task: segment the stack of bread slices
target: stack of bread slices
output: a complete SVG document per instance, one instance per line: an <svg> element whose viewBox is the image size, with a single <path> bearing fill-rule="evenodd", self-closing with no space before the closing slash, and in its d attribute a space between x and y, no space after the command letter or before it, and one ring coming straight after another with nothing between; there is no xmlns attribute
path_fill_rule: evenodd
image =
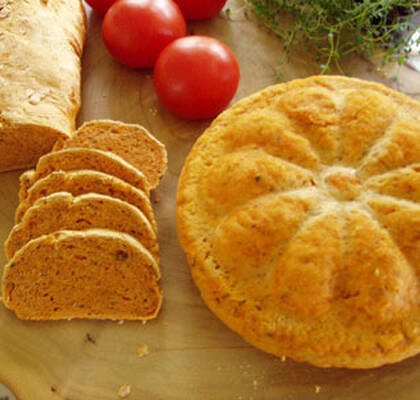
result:
<svg viewBox="0 0 420 400"><path fill-rule="evenodd" d="M25 172L20 179L19 206L16 212L16 223L5 244L5 252L9 261L4 271L2 285L3 303L22 319L47 320L78 318L144 320L156 317L163 299L158 283L160 277L157 229L149 194L158 184L166 170L167 158L165 147L141 126L105 120L84 123L71 138L58 140L52 152L40 158L35 169Z"/></svg>

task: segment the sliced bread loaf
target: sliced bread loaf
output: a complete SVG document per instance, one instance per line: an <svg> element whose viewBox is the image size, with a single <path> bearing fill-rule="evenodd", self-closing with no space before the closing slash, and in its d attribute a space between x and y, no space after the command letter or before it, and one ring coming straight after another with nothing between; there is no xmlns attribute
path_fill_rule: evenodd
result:
<svg viewBox="0 0 420 400"><path fill-rule="evenodd" d="M12 258L18 250L31 240L40 236L62 230L85 230L95 228L107 229L129 234L139 241L155 258L158 263L158 247L156 233L148 220L140 210L127 202L104 195L93 193L85 194L75 197L69 192L59 192L39 199L28 209L21 222L13 228L5 244L5 252L8 259Z"/></svg>
<svg viewBox="0 0 420 400"><path fill-rule="evenodd" d="M120 179L110 175L96 171L88 170L66 172L62 171L55 171L43 178L36 181L30 188L27 195L17 208L15 217L16 223L20 222L28 208L36 202L39 198L47 196L51 194L64 191L70 193L74 196L89 193L95 193L110 196L132 204L142 211L151 224L155 232L157 229L151 204L149 199L144 192Z"/></svg>
<svg viewBox="0 0 420 400"><path fill-rule="evenodd" d="M115 153L129 163L144 173L152 189L156 188L167 167L167 154L164 145L160 142L143 127L139 125L131 124L108 120L95 120L84 123L70 138L60 138L56 143L54 147L54 151L61 150L67 148L92 148Z"/></svg>
<svg viewBox="0 0 420 400"><path fill-rule="evenodd" d="M155 318L161 305L162 297L158 282L160 275L158 267L152 255L136 240L129 235L108 230L94 229L85 231L62 231L39 237L29 242L17 252L4 269L2 284L3 301L5 306L14 311L19 318L31 320L55 320L72 318L144 320Z"/></svg>
<svg viewBox="0 0 420 400"><path fill-rule="evenodd" d="M131 165L115 154L94 149L71 148L55 152L49 153L40 158L36 167L35 173L28 173L21 181L21 187L19 195L21 199L25 198L28 190L37 180L42 178L54 171L94 170L109 174L117 177L144 191L148 194L150 189L146 178L143 173Z"/></svg>

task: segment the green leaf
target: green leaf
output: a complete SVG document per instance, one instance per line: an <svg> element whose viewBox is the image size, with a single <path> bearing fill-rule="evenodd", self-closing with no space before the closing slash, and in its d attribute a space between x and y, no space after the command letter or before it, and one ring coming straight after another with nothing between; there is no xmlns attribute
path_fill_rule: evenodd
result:
<svg viewBox="0 0 420 400"><path fill-rule="evenodd" d="M379 46L387 51L383 59L383 64L395 60L399 63L403 63L407 56L408 47L407 32L420 27L413 24L411 20L411 15L420 8L420 0L249 0L244 0L246 5L245 9L252 10L268 29L272 30L278 37L284 40L284 46L288 54L295 48L304 46L321 64L320 69L321 73L330 73L332 64L336 65L339 70L341 61L350 54L354 53L371 57ZM294 20L291 27L285 28L283 22L286 13Z"/></svg>

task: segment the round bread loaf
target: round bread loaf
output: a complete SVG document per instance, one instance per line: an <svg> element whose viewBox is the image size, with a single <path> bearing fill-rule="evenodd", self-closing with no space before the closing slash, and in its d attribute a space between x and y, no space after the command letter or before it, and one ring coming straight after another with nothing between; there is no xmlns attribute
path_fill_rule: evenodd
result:
<svg viewBox="0 0 420 400"><path fill-rule="evenodd" d="M95 228L106 229L129 234L139 241L155 258L159 263L159 252L156 233L148 220L138 208L124 201L104 195L93 193L83 194L76 197L67 192L58 192L39 199L28 209L20 223L14 226L5 244L5 252L8 259L12 258L18 249L34 238L61 230L85 230Z"/></svg>
<svg viewBox="0 0 420 400"><path fill-rule="evenodd" d="M105 195L116 198L129 203L137 207L147 218L156 232L157 228L150 200L144 192L116 177L103 173L91 170L80 170L67 172L61 171L55 171L43 178L36 181L30 188L25 198L18 206L15 217L16 223L20 222L28 209L34 204L36 200L54 193L65 191L70 193L75 196L88 193L95 193Z"/></svg>
<svg viewBox="0 0 420 400"><path fill-rule="evenodd" d="M330 76L310 78L273 86L242 100L218 117L196 143L186 161L180 178L177 197L177 223L180 242L186 253L193 277L207 305L225 323L249 342L267 352L326 367L370 368L399 361L420 352L419 276L420 272L420 104L381 85L350 78Z"/></svg>
<svg viewBox="0 0 420 400"><path fill-rule="evenodd" d="M85 231L62 231L39 237L29 242L17 252L4 269L2 284L3 303L8 308L14 311L19 318L33 320L53 320L73 318L79 318L143 320L154 318L158 312L161 305L162 297L158 282L160 275L159 268L150 253L136 240L128 235L107 230L93 229Z"/></svg>

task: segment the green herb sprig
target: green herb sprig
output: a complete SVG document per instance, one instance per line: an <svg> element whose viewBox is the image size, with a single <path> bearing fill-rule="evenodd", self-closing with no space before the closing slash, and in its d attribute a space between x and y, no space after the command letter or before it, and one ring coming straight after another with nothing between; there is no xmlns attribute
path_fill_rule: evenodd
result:
<svg viewBox="0 0 420 400"><path fill-rule="evenodd" d="M342 73L341 61L347 56L353 53L371 57L380 50L383 64L392 61L397 61L400 65L404 62L412 50L413 44L420 44L420 38L415 42L410 42L408 33L419 27L413 24L411 16L420 8L420 0L272 0L244 0L248 10L252 10L265 26L283 40L286 52L288 56L295 46L303 43L308 51L315 56L320 65L320 73L330 73L333 65ZM285 16L291 23L285 25Z"/></svg>

